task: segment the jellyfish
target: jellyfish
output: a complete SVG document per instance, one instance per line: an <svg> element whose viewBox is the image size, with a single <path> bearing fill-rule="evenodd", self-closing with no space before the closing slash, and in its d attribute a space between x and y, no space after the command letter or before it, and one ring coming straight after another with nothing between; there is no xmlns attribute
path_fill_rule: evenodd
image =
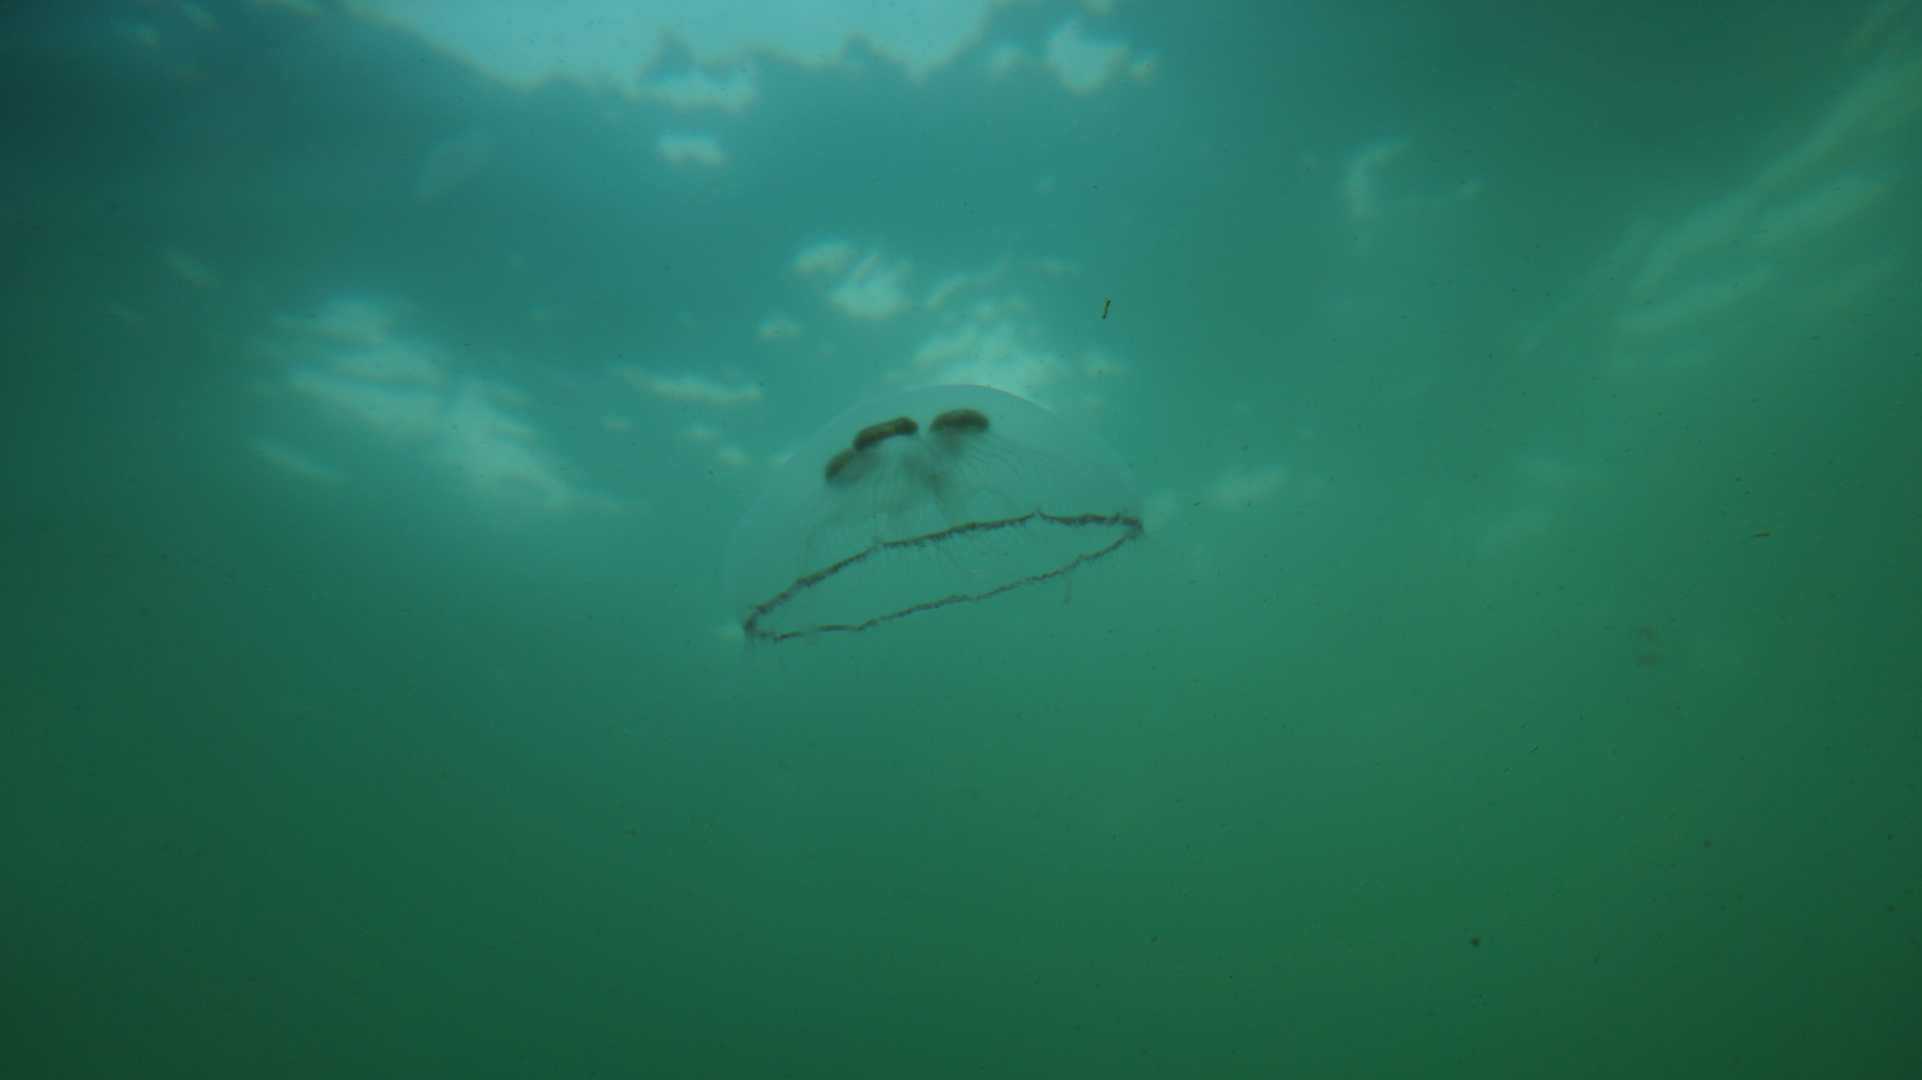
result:
<svg viewBox="0 0 1922 1080"><path fill-rule="evenodd" d="M821 633L856 633L958 604L985 601L1023 587L1063 579L1077 568L1112 555L1142 535L1141 498L1128 465L1111 447L1066 418L1011 394L981 386L948 385L895 393L855 406L823 427L779 469L740 523L728 546L725 569L727 597L750 642L773 643Z"/></svg>

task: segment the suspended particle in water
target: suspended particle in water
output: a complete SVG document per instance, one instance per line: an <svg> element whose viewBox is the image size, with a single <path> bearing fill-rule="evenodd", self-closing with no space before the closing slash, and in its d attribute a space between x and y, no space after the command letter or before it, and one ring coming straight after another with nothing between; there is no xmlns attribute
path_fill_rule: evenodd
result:
<svg viewBox="0 0 1922 1080"><path fill-rule="evenodd" d="M1140 497L1130 469L1115 451L1068 419L1018 397L980 386L940 386L888 395L849 409L819 431L781 467L737 528L728 548L725 571L728 599L750 641L776 642L819 633L860 631L952 605L982 601L1027 586L1064 578L1076 568L1114 553L1142 534Z"/></svg>

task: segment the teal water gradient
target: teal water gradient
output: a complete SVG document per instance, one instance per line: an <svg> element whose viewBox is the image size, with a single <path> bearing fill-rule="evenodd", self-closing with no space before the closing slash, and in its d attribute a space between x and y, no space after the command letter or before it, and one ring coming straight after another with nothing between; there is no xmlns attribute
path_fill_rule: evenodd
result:
<svg viewBox="0 0 1922 1080"><path fill-rule="evenodd" d="M1922 1061L1922 726L1918 726L1922 25L1912 4L1176 4L1129 0L1111 12L1040 3L996 11L983 41L920 81L862 50L825 71L758 60L759 99L738 113L694 112L563 81L530 90L499 85L389 25L257 4L24 6L0 16L0 309L0 1073L9 1076L1059 1076L1888 1077ZM721 548L781 454L851 402L939 376L956 357L1028 386L1126 456L1147 498L1148 538L1071 580L858 635L748 650L727 624ZM848 314L795 256L831 238L902 273L905 306L882 320ZM1156 63L1077 95L1033 57L1073 13ZM710 132L726 163L667 163L659 132ZM1031 58L992 74L1000 42Z"/></svg>

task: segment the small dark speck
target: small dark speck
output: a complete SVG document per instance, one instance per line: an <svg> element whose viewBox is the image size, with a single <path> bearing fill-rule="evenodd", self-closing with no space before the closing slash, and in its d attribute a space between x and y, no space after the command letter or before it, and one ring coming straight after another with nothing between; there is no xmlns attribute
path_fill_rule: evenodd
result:
<svg viewBox="0 0 1922 1080"><path fill-rule="evenodd" d="M1151 937L1150 941L1153 943L1158 941L1158 935L1156 935Z"/></svg>
<svg viewBox="0 0 1922 1080"><path fill-rule="evenodd" d="M1712 846L1712 841L1705 840L1703 846L1707 848Z"/></svg>
<svg viewBox="0 0 1922 1080"><path fill-rule="evenodd" d="M1481 942L1479 937L1475 937L1470 940L1471 946L1479 946Z"/></svg>
<svg viewBox="0 0 1922 1080"><path fill-rule="evenodd" d="M1753 534L1753 538L1766 538L1772 535L1767 531L1763 531L1761 532L1757 532Z"/></svg>

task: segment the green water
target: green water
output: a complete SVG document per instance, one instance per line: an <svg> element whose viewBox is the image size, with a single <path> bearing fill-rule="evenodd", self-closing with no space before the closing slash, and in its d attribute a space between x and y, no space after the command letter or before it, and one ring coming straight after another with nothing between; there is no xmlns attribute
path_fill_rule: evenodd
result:
<svg viewBox="0 0 1922 1080"><path fill-rule="evenodd" d="M1906 3L1480 4L1033 3L993 11L982 39L918 77L861 46L826 68L761 55L751 104L688 110L608 84L509 85L404 31L333 6L95 2L0 12L0 1076L1903 1077L1922 1063L1922 185L1922 9ZM1054 584L846 635L746 649L721 593L722 550L780 456L853 401L950 377L993 378L1076 419L1128 459L1147 503L1148 539ZM1069 15L1130 50L1100 89L1079 93L1037 57ZM886 318L854 313L836 287L901 288ZM796 269L797 253L839 239L853 255L832 272ZM661 133L688 133L725 160L671 162Z"/></svg>

